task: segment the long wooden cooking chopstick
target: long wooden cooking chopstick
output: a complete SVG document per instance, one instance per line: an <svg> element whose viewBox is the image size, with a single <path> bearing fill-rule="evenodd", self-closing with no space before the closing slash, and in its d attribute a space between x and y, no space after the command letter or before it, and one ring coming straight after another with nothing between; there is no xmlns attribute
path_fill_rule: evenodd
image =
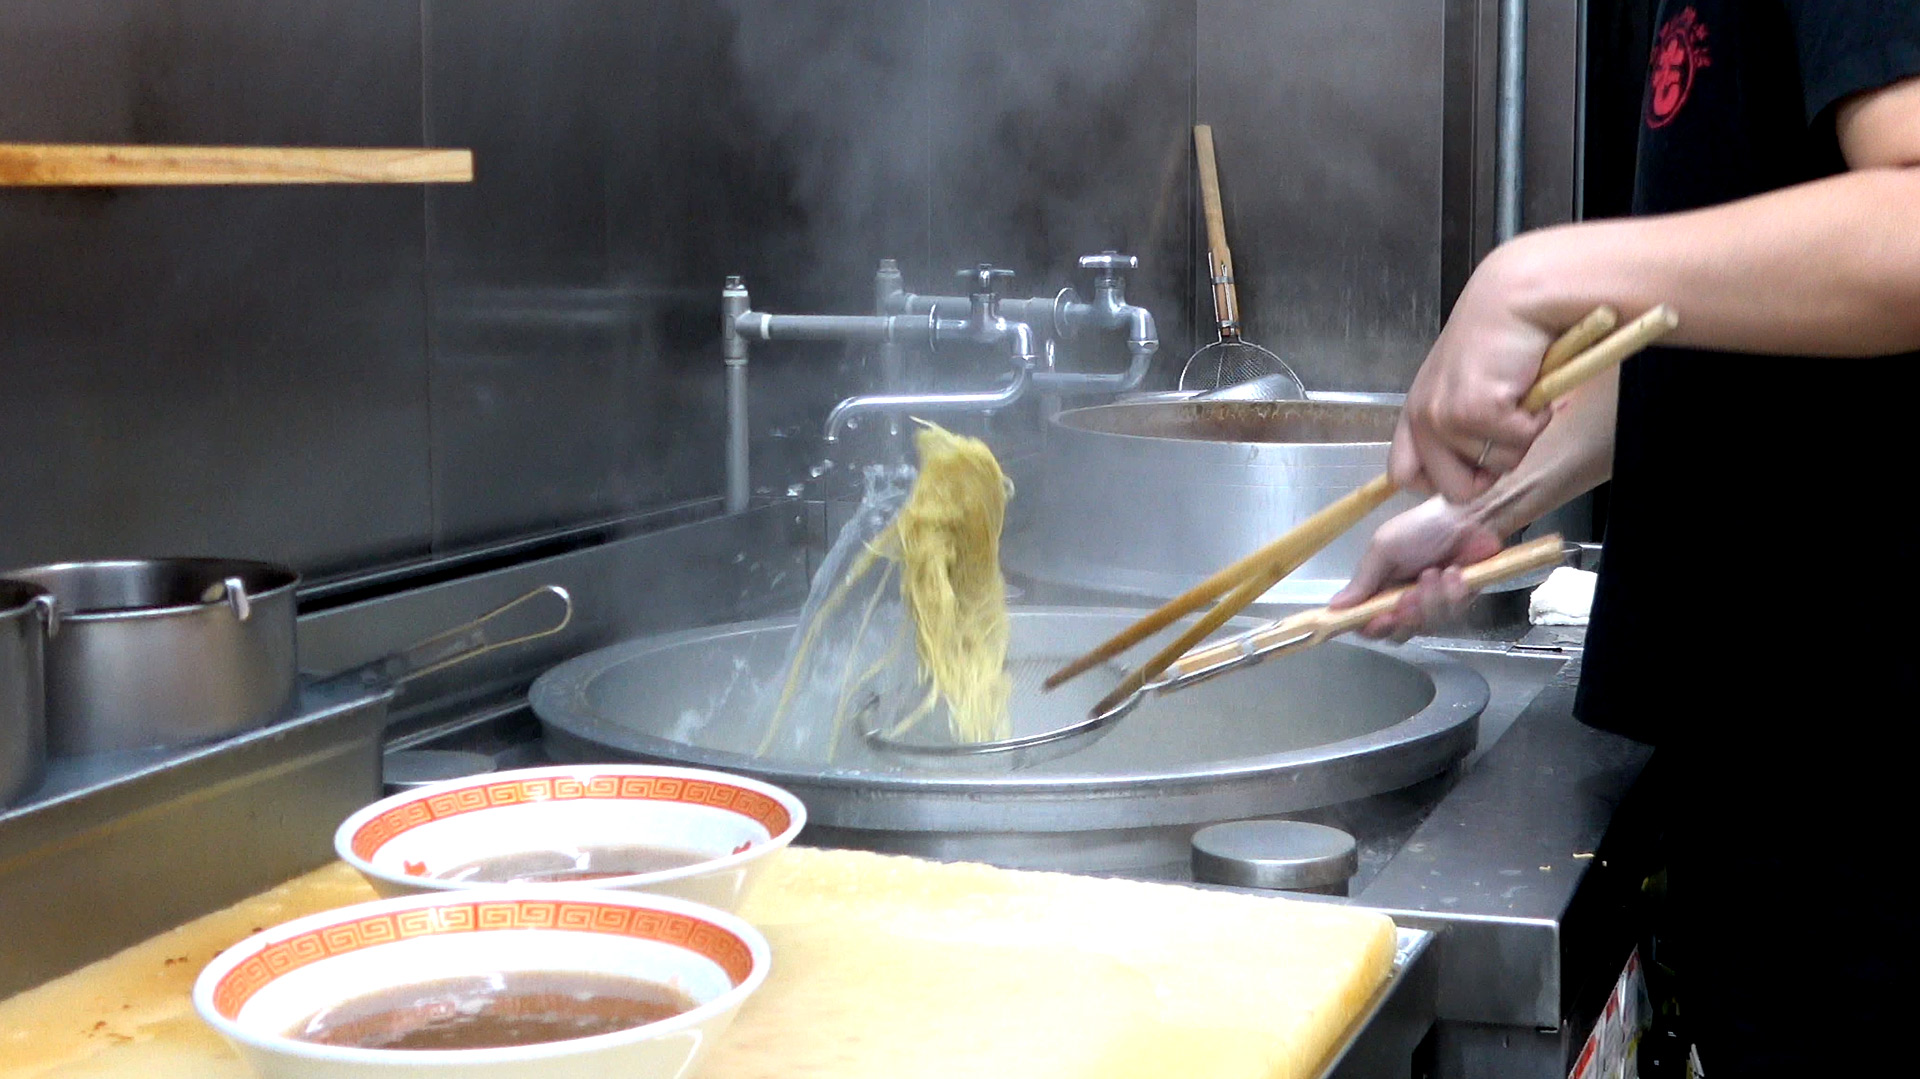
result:
<svg viewBox="0 0 1920 1079"><path fill-rule="evenodd" d="M1318 536L1326 535L1307 554L1314 552L1386 500L1396 491L1389 478L1382 475L1319 511L1284 536L1224 568L1136 622L1112 638L1050 675L1042 685L1048 691L1116 656L1280 562L1288 573L1305 559L1288 563L1283 554ZM1611 307L1602 306L1590 313L1551 344L1542 362L1542 373L1557 369L1578 353L1590 347L1612 330L1619 316Z"/></svg>
<svg viewBox="0 0 1920 1079"><path fill-rule="evenodd" d="M1122 652L1224 592L1225 596L1190 628L1126 678L1095 710L1096 714L1139 688L1346 530L1386 501L1398 487L1384 474L1323 509L1284 536L1215 575L1051 676L1044 685L1050 689ZM1536 412L1581 382L1637 352L1678 324L1672 308L1661 305L1540 377L1521 403ZM1561 337L1556 346L1604 332L1604 324L1616 316L1596 310ZM1549 352L1571 351L1561 346Z"/></svg>
<svg viewBox="0 0 1920 1079"><path fill-rule="evenodd" d="M1118 634L1051 674L1042 684L1048 691L1116 656L1233 589L1237 585L1257 574L1298 546L1305 535L1319 536L1330 528L1333 537L1345 529L1341 521L1360 519L1395 492L1390 477L1380 476L1317 512L1289 533L1224 568L1127 627Z"/></svg>
<svg viewBox="0 0 1920 1079"><path fill-rule="evenodd" d="M1536 380L1559 369L1576 356L1597 344L1615 329L1618 322L1618 313L1612 306L1604 305L1596 308L1564 333L1551 344L1544 355Z"/></svg>
<svg viewBox="0 0 1920 1079"><path fill-rule="evenodd" d="M1238 585L1178 637L1122 680L1119 686L1092 709L1094 715L1103 714L1154 678L1333 539L1389 498L1397 487L1383 474L1354 494L1382 492L1371 498L1343 499L1335 504L1345 510L1333 520L1315 520L1327 512L1323 510L1282 540L1301 539ZM1590 377L1620 363L1678 325L1678 317L1671 307L1661 304L1598 343L1539 378L1521 403L1528 411L1537 412Z"/></svg>
<svg viewBox="0 0 1920 1079"><path fill-rule="evenodd" d="M1209 248L1209 277L1212 287L1217 328L1222 340L1234 340L1241 335L1232 255L1227 242L1213 136L1211 125L1194 126L1194 140Z"/></svg>
<svg viewBox="0 0 1920 1079"><path fill-rule="evenodd" d="M1391 612L1415 586L1410 584L1382 592L1354 606L1340 609L1321 607L1301 612L1187 653L1168 668L1166 675L1175 680L1206 674L1227 663L1260 655L1278 644L1288 648L1312 646L1334 636L1362 628L1374 619ZM1501 551L1485 560L1461 569L1467 588L1477 590L1524 573L1558 564L1564 558L1564 540L1557 532Z"/></svg>

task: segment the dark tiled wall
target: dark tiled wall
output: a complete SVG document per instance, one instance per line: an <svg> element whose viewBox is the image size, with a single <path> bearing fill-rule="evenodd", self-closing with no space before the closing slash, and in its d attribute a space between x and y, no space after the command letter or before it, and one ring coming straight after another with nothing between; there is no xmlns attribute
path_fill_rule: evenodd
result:
<svg viewBox="0 0 1920 1079"><path fill-rule="evenodd" d="M1437 327L1441 226L1442 72L1445 5L1424 0L1378 0L1364 4L1269 3L1264 0L1199 0L1201 34L1198 97L1200 119L1215 126L1229 229L1249 338L1282 352L1311 386L1389 391L1402 389Z"/></svg>
<svg viewBox="0 0 1920 1079"><path fill-rule="evenodd" d="M1077 255L1120 246L1147 262L1130 291L1159 317L1169 384L1203 324L1189 128L1196 113L1217 124L1252 332L1290 353L1315 385L1379 389L1402 385L1439 318L1442 8L1403 0L1361 7L1216 0L430 0L299 4L278 0L0 0L0 140L471 146L478 176L471 186L0 192L0 565L64 558L204 552L275 558L325 577L713 495L722 485L717 290L726 273L744 273L762 310L863 311L877 258L898 257L917 291L946 290L955 267L985 260L1015 267L1019 295L1075 284ZM842 348L792 345L757 349L752 366L757 487L779 492L820 456L817 429L831 400L872 384L863 356Z"/></svg>
<svg viewBox="0 0 1920 1079"><path fill-rule="evenodd" d="M1114 244L1149 247L1163 305L1185 302L1185 164L1173 170L1190 109L1191 0L962 5L836 0L794 4L765 0L426 0L413 4L255 0L6 1L0 8L0 140L466 146L477 152L477 182L467 187L0 191L0 563L210 551L285 560L321 577L711 495L721 487L717 288L725 273L745 273L764 308L860 311L877 257L900 257L917 287L942 287L955 265L986 259L1017 266L1034 289L1070 284L1075 256ZM764 349L753 370L758 486L779 490L819 454L814 436L828 403L867 380L860 357L829 347Z"/></svg>
<svg viewBox="0 0 1920 1079"><path fill-rule="evenodd" d="M0 564L115 555L234 553L290 559L312 569L381 561L420 551L431 524L428 370L422 288L424 208L418 188L0 190ZM417 10L373 0L335 0L321 6L284 0L76 0L54 4L8 0L0 17L0 137L12 141L408 145L420 142L420 23Z"/></svg>

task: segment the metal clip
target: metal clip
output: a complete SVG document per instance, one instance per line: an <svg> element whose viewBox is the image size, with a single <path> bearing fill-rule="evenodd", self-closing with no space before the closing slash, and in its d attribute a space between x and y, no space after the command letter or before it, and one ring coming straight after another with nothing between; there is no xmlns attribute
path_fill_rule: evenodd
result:
<svg viewBox="0 0 1920 1079"><path fill-rule="evenodd" d="M224 582L225 596L237 619L243 623L249 620L251 615L251 602L241 577L227 577Z"/></svg>
<svg viewBox="0 0 1920 1079"><path fill-rule="evenodd" d="M246 622L251 616L251 601L246 592L242 579L236 576L231 576L208 586L200 595L200 602L207 604L216 604L224 601L230 606L239 621Z"/></svg>
<svg viewBox="0 0 1920 1079"><path fill-rule="evenodd" d="M1259 633L1270 631L1274 627L1268 626L1246 632L1235 638L1217 643L1213 648L1235 647L1235 654L1216 662L1172 678L1155 687L1155 692L1164 693L1190 687L1237 669L1258 665L1276 653L1313 639L1315 629L1307 628L1274 642L1257 647L1250 647Z"/></svg>
<svg viewBox="0 0 1920 1079"><path fill-rule="evenodd" d="M31 602L39 609L44 624L46 638L50 640L57 635L60 623L60 617L56 598L51 594L42 592L34 596Z"/></svg>

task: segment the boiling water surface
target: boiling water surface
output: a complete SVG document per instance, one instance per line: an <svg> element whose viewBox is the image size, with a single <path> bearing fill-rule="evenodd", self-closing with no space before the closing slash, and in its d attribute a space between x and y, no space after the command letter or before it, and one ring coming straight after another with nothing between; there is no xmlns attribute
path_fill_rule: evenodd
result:
<svg viewBox="0 0 1920 1079"><path fill-rule="evenodd" d="M1101 741L1065 757L1021 770L1021 778L1155 774L1313 749L1385 729L1429 705L1435 688L1427 673L1380 650L1332 642L1167 696L1148 699ZM764 701L777 693L793 631L791 620L771 620L677 636L668 643L640 641L606 650L583 674L563 713L542 716L600 744L655 753L633 736L648 736L749 758L849 772L929 774L938 768L875 750L847 731L837 742L821 738L825 715L799 712L763 751L768 724ZM1012 705L1015 734L1037 734L1074 722L1119 682L1125 667L1118 663L1099 668L1051 693L1040 692L1038 679L1131 623L1130 612L1014 609L1010 662L1015 684ZM1150 655L1158 639L1140 646L1138 656Z"/></svg>

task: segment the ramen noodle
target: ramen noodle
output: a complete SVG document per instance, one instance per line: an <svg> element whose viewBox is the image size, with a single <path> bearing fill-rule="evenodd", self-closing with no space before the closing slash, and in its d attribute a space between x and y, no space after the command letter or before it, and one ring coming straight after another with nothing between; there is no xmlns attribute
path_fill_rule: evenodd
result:
<svg viewBox="0 0 1920 1079"><path fill-rule="evenodd" d="M862 668L859 649L848 649L831 720L836 734L871 695L871 687L896 685L887 678L893 666L911 659L918 665L905 712L884 718L889 735L911 728L944 705L950 733L955 742L975 743L1005 739L1010 733L1008 702L1011 686L1006 664L1010 633L1004 582L999 569L999 543L1011 486L986 443L923 422L916 439L920 470L899 513L855 556L802 631L775 716L776 728L812 662L822 626L841 615L854 588L872 573L882 574L859 608L853 638L858 642L869 630L882 603L900 603L911 631L911 656L904 635Z"/></svg>

